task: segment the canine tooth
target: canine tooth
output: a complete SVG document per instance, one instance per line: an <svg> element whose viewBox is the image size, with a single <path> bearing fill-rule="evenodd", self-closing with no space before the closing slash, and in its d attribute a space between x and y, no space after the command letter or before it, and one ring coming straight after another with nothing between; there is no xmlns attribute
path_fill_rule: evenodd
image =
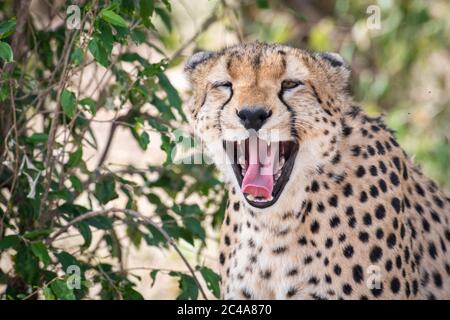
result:
<svg viewBox="0 0 450 320"><path fill-rule="evenodd" d="M280 166L282 167L285 163L285 158L283 157L281 157L280 162Z"/></svg>
<svg viewBox="0 0 450 320"><path fill-rule="evenodd" d="M255 201L255 197L251 194L248 194L247 197L247 199L251 201Z"/></svg>
<svg viewBox="0 0 450 320"><path fill-rule="evenodd" d="M281 175L281 171L278 171L275 176L275 180L278 180Z"/></svg>
<svg viewBox="0 0 450 320"><path fill-rule="evenodd" d="M270 196L270 197L265 200L267 201L272 201L273 200L273 196Z"/></svg>
<svg viewBox="0 0 450 320"><path fill-rule="evenodd" d="M267 146L270 147L271 143L270 139L269 141L268 139Z"/></svg>

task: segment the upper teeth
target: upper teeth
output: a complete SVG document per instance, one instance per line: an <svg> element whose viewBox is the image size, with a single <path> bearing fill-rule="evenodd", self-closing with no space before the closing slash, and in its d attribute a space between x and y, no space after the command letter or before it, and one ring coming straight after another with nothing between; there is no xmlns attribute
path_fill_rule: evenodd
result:
<svg viewBox="0 0 450 320"><path fill-rule="evenodd" d="M279 161L275 168L275 170L274 170L276 174L280 173L281 175L281 170L284 164L285 164L285 160L283 156Z"/></svg>

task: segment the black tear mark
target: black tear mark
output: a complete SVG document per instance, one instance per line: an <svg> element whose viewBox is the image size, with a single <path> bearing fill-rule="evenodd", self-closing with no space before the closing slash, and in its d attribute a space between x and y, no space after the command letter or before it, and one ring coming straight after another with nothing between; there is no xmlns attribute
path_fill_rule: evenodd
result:
<svg viewBox="0 0 450 320"><path fill-rule="evenodd" d="M194 111L193 116L196 121L197 119L198 113L203 107L206 102L207 96L207 90L206 90L202 100L202 102L200 106L197 110Z"/></svg>
<svg viewBox="0 0 450 320"><path fill-rule="evenodd" d="M285 106L287 110L290 114L290 131L292 136L297 140L299 140L299 136L297 130L295 126L296 120L296 113L294 109L284 100L282 90L279 91L278 96L280 100Z"/></svg>
<svg viewBox="0 0 450 320"><path fill-rule="evenodd" d="M322 104L322 100L318 94L318 93L314 85L312 84L310 84L311 87L313 91L313 93L315 97L319 104Z"/></svg>
<svg viewBox="0 0 450 320"><path fill-rule="evenodd" d="M218 124L219 132L222 133L222 128L220 118L221 120L221 114L224 108L231 100L233 96L234 92L232 87L230 87L230 95L229 97L220 108L218 112L218 116L217 119Z"/></svg>

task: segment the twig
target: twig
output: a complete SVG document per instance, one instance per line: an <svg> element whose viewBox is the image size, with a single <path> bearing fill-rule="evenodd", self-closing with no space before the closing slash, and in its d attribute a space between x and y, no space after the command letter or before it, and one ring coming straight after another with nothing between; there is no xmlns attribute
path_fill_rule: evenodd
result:
<svg viewBox="0 0 450 320"><path fill-rule="evenodd" d="M47 242L49 244L53 242L60 235L64 233L72 226L78 223L91 218L102 215L106 215L110 213L124 213L128 215L136 218L142 221L146 224L152 225L155 228L162 234L165 239L174 249L180 257L188 269L197 285L201 294L205 300L208 300L206 294L197 277L194 270L190 264L184 256L178 246L168 233L160 226L151 219L134 210L116 208L112 208L87 212L77 217L65 225L54 234Z"/></svg>
<svg viewBox="0 0 450 320"><path fill-rule="evenodd" d="M52 170L53 166L53 148L56 134L59 124L59 114L61 110L61 95L67 80L66 78L69 59L70 54L76 33L73 33L73 37L67 36L66 38L64 59L61 60L62 66L61 77L59 82L59 86L57 90L57 97L53 120L51 124L47 146L47 152L44 166L46 169L44 188L44 192L40 203L39 214L39 226L43 226L51 215L51 210L44 210L49 208L46 202L47 202L51 181Z"/></svg>
<svg viewBox="0 0 450 320"><path fill-rule="evenodd" d="M118 124L115 120L114 122L111 123L110 129L108 135L107 142L104 149L102 154L97 164L97 168L100 168L103 164L107 157L113 140ZM123 117L119 117L118 119L122 118ZM118 120L121 121L123 120Z"/></svg>

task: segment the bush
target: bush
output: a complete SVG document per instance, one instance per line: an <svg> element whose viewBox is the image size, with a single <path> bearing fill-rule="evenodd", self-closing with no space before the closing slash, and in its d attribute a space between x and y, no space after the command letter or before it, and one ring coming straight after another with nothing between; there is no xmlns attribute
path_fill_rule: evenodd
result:
<svg viewBox="0 0 450 320"><path fill-rule="evenodd" d="M3 12L15 15L0 24L0 56L3 68L0 91L1 109L1 161L0 251L3 259L10 258L14 267L6 273L0 272L0 282L7 286L0 297L8 299L80 299L88 297L89 287L101 286L99 296L104 299L142 299L142 295L136 290L132 272L121 267L123 247L146 245L163 249L172 246L186 264L186 272L173 271L168 274L179 281L181 299L205 298L205 290L210 289L212 296L219 297L219 276L204 265L192 266L177 246L178 240L182 239L200 249L205 243L204 221L208 211L215 217L214 223L219 223L224 210L221 184L214 176L213 167L178 165L169 161L174 145L172 132L186 122L180 96L165 74L176 62L177 56L170 58L159 47L171 26L171 5L169 1L80 1L81 5L52 8L52 15L67 15L67 19L49 28L36 23L27 28L30 1L20 0L11 9L11 3L2 4ZM150 143L149 132L156 132L161 140L161 148L167 155L167 160L162 167L149 167L143 170L130 166L115 172L104 164L118 126L127 128L144 151ZM110 123L108 143L104 150L99 150L92 128L96 113L111 106L117 115ZM92 64L100 66L98 70L107 70L106 76L115 79L97 87L98 94L90 95L77 78L82 78ZM55 241L63 236L73 235L73 229L84 241L70 251L59 248ZM93 148L102 154L95 168L90 170L83 155L87 148ZM154 208L154 217L140 213L137 205L138 199L146 199ZM93 259L98 253L100 243L106 244L111 263ZM143 47L157 54L157 61L150 62L137 52ZM120 194L128 199L122 208L111 204ZM188 204L179 200L194 195L200 200L198 204ZM126 239L120 239L116 229L126 225ZM154 280L159 270L148 270ZM199 282L202 277L207 289L203 290ZM93 243L97 230L102 235ZM156 28L153 22L162 21Z"/></svg>

